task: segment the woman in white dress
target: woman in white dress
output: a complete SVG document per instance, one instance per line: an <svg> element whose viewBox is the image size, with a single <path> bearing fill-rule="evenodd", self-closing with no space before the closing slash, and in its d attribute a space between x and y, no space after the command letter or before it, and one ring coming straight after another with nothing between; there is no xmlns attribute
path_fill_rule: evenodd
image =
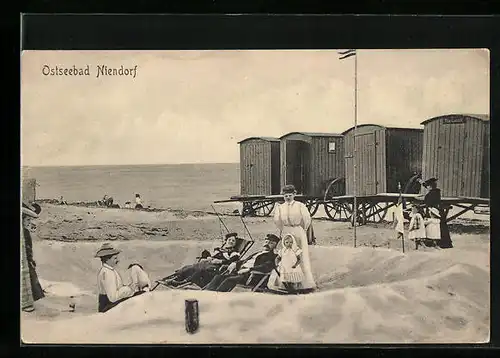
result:
<svg viewBox="0 0 500 358"><path fill-rule="evenodd" d="M310 214L306 206L302 203L294 200L296 193L294 185L286 185L282 191L285 202L277 206L274 212L274 221L280 232L280 236L283 237L290 233L297 241L297 245L301 251L300 267L304 277L298 286L299 290L311 290L316 288L316 284L312 273L309 255L307 234L306 233L312 221ZM268 285L269 289L283 289L285 288L276 271L273 271L270 277Z"/></svg>

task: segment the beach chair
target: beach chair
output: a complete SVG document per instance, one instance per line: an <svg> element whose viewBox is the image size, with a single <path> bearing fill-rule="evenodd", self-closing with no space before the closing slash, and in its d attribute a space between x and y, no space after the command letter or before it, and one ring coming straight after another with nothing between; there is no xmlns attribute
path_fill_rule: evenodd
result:
<svg viewBox="0 0 500 358"><path fill-rule="evenodd" d="M170 283L172 280L176 278L177 274L175 271L174 273L161 279L155 281L155 284L151 291L155 290L159 285L167 288L174 289L184 289L182 288L191 289L203 289L190 282L185 283L185 284L173 287ZM250 249L253 246L254 242L253 240L247 240L242 238L236 237L236 250L242 258ZM196 258L198 263L203 259L207 257L204 253L208 252L205 249L200 256ZM227 268L227 266L221 266L219 271L224 272ZM220 249L224 248L223 244Z"/></svg>

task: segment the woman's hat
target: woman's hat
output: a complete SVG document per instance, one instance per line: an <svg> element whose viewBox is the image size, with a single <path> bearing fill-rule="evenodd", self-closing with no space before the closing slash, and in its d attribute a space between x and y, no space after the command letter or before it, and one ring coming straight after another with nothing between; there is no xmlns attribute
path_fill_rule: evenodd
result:
<svg viewBox="0 0 500 358"><path fill-rule="evenodd" d="M431 178L430 178L423 182L423 185L426 186L430 185L430 183L434 183L437 182L438 179L434 177L433 177Z"/></svg>
<svg viewBox="0 0 500 358"><path fill-rule="evenodd" d="M108 243L104 243L101 247L97 252L95 256L96 257L101 257L114 255L120 253L121 251L111 246L112 245Z"/></svg>
<svg viewBox="0 0 500 358"><path fill-rule="evenodd" d="M285 185L282 190L282 194L290 194L296 193L296 190L294 185L288 184L290 185Z"/></svg>
<svg viewBox="0 0 500 358"><path fill-rule="evenodd" d="M39 216L39 214L42 210L40 206L36 203L29 204L25 203L22 203L22 214L26 216L34 218L38 218Z"/></svg>
<svg viewBox="0 0 500 358"><path fill-rule="evenodd" d="M266 240L272 241L277 243L278 242L280 241L280 238L277 236L273 234L267 234L266 236Z"/></svg>

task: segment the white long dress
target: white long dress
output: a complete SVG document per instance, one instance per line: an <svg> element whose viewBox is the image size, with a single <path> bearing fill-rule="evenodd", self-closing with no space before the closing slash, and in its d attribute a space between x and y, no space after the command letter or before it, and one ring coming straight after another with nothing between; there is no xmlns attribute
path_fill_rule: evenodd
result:
<svg viewBox="0 0 500 358"><path fill-rule="evenodd" d="M297 245L302 251L300 266L303 274L303 278L300 289L313 289L317 287L312 273L308 247L308 241L306 232L310 225L312 220L309 212L306 206L302 202L293 201L289 203L284 203L277 206L274 213L274 221L280 232L280 236L283 237L287 234L291 234L296 239ZM273 271L269 279L268 287L271 289L275 288L284 289L284 287L275 271Z"/></svg>
<svg viewBox="0 0 500 358"><path fill-rule="evenodd" d="M426 232L424 220L421 214L417 213L417 214L412 215L409 225L409 239L421 239L426 238Z"/></svg>

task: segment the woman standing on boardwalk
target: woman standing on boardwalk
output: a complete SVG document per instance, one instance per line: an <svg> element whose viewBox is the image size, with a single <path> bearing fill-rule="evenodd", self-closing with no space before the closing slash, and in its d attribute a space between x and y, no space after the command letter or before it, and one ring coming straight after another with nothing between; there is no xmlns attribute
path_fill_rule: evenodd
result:
<svg viewBox="0 0 500 358"><path fill-rule="evenodd" d="M300 290L312 290L316 288L316 284L313 277L310 261L308 247L308 239L306 233L312 221L310 214L307 208L303 203L295 201L296 191L294 185L286 185L282 191L285 202L277 206L274 213L274 221L282 237L291 234L297 241L297 245L301 251L301 256L300 265L303 275L303 279L298 286ZM278 276L274 270L269 280L269 288L284 288L283 284L274 275Z"/></svg>

